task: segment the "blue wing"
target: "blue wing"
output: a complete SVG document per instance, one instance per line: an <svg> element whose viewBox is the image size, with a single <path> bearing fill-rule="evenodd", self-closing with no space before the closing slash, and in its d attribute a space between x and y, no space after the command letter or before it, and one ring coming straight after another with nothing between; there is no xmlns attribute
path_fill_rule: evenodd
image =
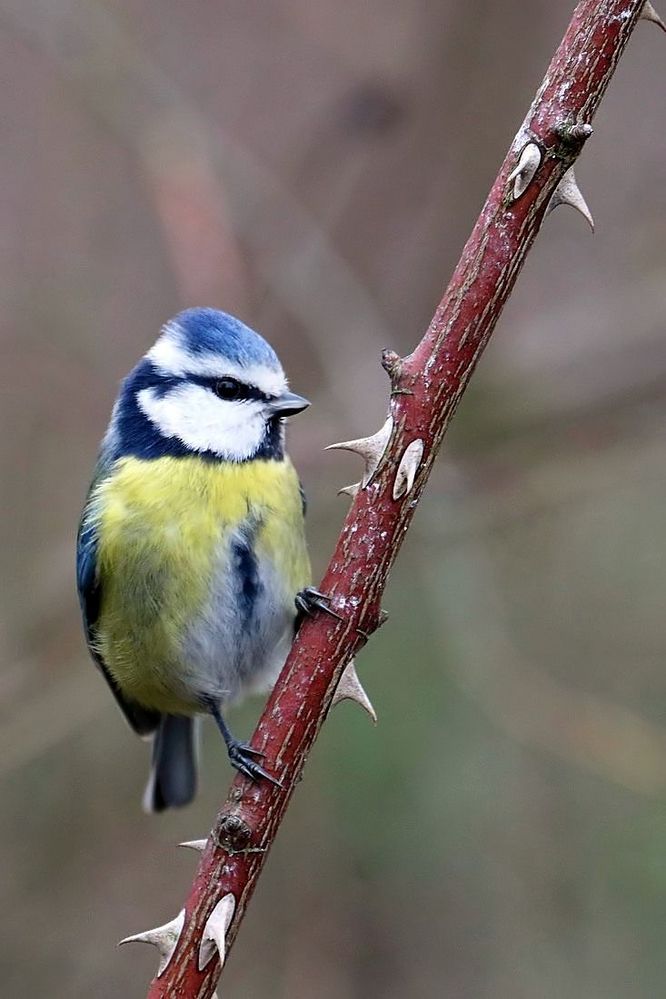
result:
<svg viewBox="0 0 666 999"><path fill-rule="evenodd" d="M91 656L99 667L111 689L117 702L130 725L139 735L146 735L155 731L160 721L160 714L144 708L126 699L123 695L95 647L95 630L99 614L101 593L101 585L97 569L97 550L98 546L96 526L88 511L84 510L79 529L77 540L77 585L86 639Z"/></svg>

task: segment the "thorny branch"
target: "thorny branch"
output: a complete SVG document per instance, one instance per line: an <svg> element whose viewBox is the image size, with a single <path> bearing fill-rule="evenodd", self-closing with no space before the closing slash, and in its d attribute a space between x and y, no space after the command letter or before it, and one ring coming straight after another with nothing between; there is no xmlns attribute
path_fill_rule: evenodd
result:
<svg viewBox="0 0 666 999"><path fill-rule="evenodd" d="M426 334L411 355L405 358L386 350L381 361L391 380L389 415L382 429L373 437L340 445L362 454L366 469L360 483L346 489L354 499L320 589L331 597L331 608L339 617L321 613L303 625L252 738L252 745L265 753L265 766L282 781L283 789L237 776L207 840L188 844L201 851L199 866L185 907L171 923L132 938L154 943L162 955L159 970L149 989L148 999L185 998L207 999L213 994L224 959L233 941L310 750L331 705L342 696L352 697L373 713L354 672L353 657L382 622L380 602L387 578L421 495L440 444L478 360L488 341L548 210L568 202L593 222L570 169L592 131L590 123L639 17L661 23L652 6L640 0L581 0L527 115L516 136Z"/></svg>

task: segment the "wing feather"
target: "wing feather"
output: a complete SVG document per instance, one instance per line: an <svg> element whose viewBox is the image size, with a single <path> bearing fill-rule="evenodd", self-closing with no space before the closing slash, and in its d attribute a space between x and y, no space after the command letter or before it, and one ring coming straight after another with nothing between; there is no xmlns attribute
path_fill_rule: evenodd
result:
<svg viewBox="0 0 666 999"><path fill-rule="evenodd" d="M97 554L98 544L96 523L90 514L90 509L86 508L83 513L77 539L77 585L87 644L92 657L102 673L127 721L136 733L142 736L151 734L157 729L161 715L157 712L148 710L125 698L106 666L95 646L95 630L99 615L102 588L97 569Z"/></svg>

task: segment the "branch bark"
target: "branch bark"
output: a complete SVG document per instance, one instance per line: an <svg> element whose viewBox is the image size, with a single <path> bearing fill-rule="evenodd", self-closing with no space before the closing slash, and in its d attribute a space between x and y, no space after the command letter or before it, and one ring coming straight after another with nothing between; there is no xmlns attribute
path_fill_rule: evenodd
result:
<svg viewBox="0 0 666 999"><path fill-rule="evenodd" d="M341 620L322 613L304 623L253 735L252 746L265 753L267 769L282 780L284 789L236 776L207 841L185 908L184 926L167 967L150 985L148 999L212 996L220 973L219 951L210 946L208 963L199 968L202 935L215 909L227 952L234 939L309 752L325 718L343 670L381 622L380 601L389 574L453 414L509 296L525 258L536 237L555 189L578 155L591 129L587 129L641 12L644 0L581 0L528 113L509 150L431 324L413 353L404 359L386 351L382 361L391 379L390 416L392 420L390 439L371 482L357 491L321 586ZM411 488L394 500L394 484L403 454L417 440L424 446ZM510 177L529 143L539 152L537 170L516 199L521 183Z"/></svg>

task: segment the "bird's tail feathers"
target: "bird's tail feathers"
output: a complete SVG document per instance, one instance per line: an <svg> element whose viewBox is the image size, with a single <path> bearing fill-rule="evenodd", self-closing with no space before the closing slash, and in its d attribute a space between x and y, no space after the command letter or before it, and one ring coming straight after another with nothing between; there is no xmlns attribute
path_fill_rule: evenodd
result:
<svg viewBox="0 0 666 999"><path fill-rule="evenodd" d="M154 737L151 769L143 800L143 807L146 812L160 812L171 807L181 807L191 802L196 792L197 782L197 772L196 719L188 717L164 714L161 719Z"/></svg>

